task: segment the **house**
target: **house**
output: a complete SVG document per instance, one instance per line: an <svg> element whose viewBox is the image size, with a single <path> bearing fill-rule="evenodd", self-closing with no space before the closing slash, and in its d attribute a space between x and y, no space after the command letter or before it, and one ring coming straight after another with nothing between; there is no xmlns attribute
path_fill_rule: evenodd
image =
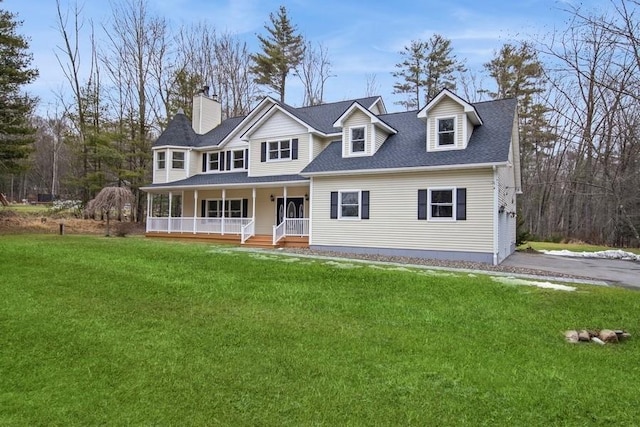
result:
<svg viewBox="0 0 640 427"><path fill-rule="evenodd" d="M521 188L516 100L506 99L472 104L445 89L419 111L387 113L381 97L369 97L296 109L266 96L247 116L221 120L221 108L215 97L208 97L208 89L195 96L191 121L180 111L153 145L153 183L143 188L148 194L147 236L223 239L249 245L301 245L320 250L476 261L498 264L516 249L516 197Z"/></svg>

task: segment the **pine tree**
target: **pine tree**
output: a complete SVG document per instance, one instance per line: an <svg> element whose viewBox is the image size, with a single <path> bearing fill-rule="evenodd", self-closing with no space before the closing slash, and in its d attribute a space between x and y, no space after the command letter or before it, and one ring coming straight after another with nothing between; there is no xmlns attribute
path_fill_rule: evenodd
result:
<svg viewBox="0 0 640 427"><path fill-rule="evenodd" d="M290 22L285 6L280 7L277 15L270 14L271 26L264 25L269 35L265 36L257 35L261 45L262 52L250 56L254 64L250 70L254 74L256 83L267 86L279 94L281 103L285 101L285 89L286 79L292 69L296 68L300 63L304 55L305 46L303 37L297 33L297 27Z"/></svg>
<svg viewBox="0 0 640 427"><path fill-rule="evenodd" d="M421 109L421 99L426 104L444 88L455 90L455 73L464 71L463 65L452 52L451 41L435 33L428 41L414 40L399 53L405 59L396 65L397 71L391 74L400 80L394 84L394 93L407 94L408 99L397 102L408 110Z"/></svg>
<svg viewBox="0 0 640 427"><path fill-rule="evenodd" d="M38 75L37 70L29 68L33 57L27 52L28 42L24 37L16 33L16 29L20 24L16 19L15 15L4 10L0 10L0 173L12 173L25 169L22 161L28 157L32 144L35 140L35 130L30 124L30 116L37 100L21 93L21 87L33 81Z"/></svg>

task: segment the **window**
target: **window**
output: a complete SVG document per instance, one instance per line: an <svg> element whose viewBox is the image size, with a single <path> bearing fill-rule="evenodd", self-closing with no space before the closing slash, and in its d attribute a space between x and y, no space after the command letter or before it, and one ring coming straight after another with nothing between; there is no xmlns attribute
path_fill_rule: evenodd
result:
<svg viewBox="0 0 640 427"><path fill-rule="evenodd" d="M351 128L351 153L365 153L365 127L357 127L355 128Z"/></svg>
<svg viewBox="0 0 640 427"><path fill-rule="evenodd" d="M438 146L445 146L452 145L456 142L454 141L455 129L455 118L447 118L445 119L438 119Z"/></svg>
<svg viewBox="0 0 640 427"><path fill-rule="evenodd" d="M418 220L440 220L444 219L455 220L466 220L467 207L466 206L467 192L466 188L457 188L453 189L424 189L418 190Z"/></svg>
<svg viewBox="0 0 640 427"><path fill-rule="evenodd" d="M291 140L282 140L280 141L272 141L268 142L268 157L269 161L280 160L291 159Z"/></svg>
<svg viewBox="0 0 640 427"><path fill-rule="evenodd" d="M340 200L340 218L360 218L360 196L359 192L341 192L339 200Z"/></svg>
<svg viewBox="0 0 640 427"><path fill-rule="evenodd" d="M349 191L331 192L331 196L330 219L369 219L369 191L360 191L355 190Z"/></svg>
<svg viewBox="0 0 640 427"><path fill-rule="evenodd" d="M215 170L215 171L219 170L219 153L209 153L208 156L208 170L212 171Z"/></svg>
<svg viewBox="0 0 640 427"><path fill-rule="evenodd" d="M175 169L184 169L185 156L185 152L172 152L172 168Z"/></svg>
<svg viewBox="0 0 640 427"><path fill-rule="evenodd" d="M454 193L452 189L448 189L446 190L430 190L429 209L431 219L432 218L454 218Z"/></svg>
<svg viewBox="0 0 640 427"><path fill-rule="evenodd" d="M157 151L157 169L165 169L166 161L166 153L164 152L159 151L158 153Z"/></svg>
<svg viewBox="0 0 640 427"><path fill-rule="evenodd" d="M227 199L225 202L224 216L227 218L242 218L246 214L247 204L246 199ZM222 207L222 199L206 200L206 217L215 218L221 218L223 210Z"/></svg>
<svg viewBox="0 0 640 427"><path fill-rule="evenodd" d="M233 160L233 169L244 169L245 165L244 160L245 162L244 155L245 151L243 150L235 150L232 152Z"/></svg>

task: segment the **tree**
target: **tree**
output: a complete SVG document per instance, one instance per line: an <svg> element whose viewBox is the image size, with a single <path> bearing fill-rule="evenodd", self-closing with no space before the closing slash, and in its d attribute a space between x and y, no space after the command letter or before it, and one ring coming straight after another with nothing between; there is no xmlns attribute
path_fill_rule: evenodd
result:
<svg viewBox="0 0 640 427"><path fill-rule="evenodd" d="M304 38L297 33L297 28L290 21L285 7L281 5L277 14L270 13L271 26L265 25L268 35L266 36L258 35L262 52L250 56L254 64L251 68L256 83L267 86L279 94L281 103L285 101L285 91L286 79L290 72L298 66L303 58L305 50Z"/></svg>
<svg viewBox="0 0 640 427"><path fill-rule="evenodd" d="M110 236L110 217L112 212L121 212L127 204L131 205L135 199L131 191L125 187L104 187L97 195L97 196L88 203L85 209L86 213L91 216L99 212L105 214L106 218L106 237Z"/></svg>
<svg viewBox="0 0 640 427"><path fill-rule="evenodd" d="M16 15L0 9L0 173L14 173L25 169L23 161L28 157L32 144L35 140L34 134L35 130L30 123L30 117L37 100L21 92L21 87L33 81L38 76L38 71L30 67L32 60L32 56L28 51L29 45L27 39L17 33L16 29L21 24L16 19Z"/></svg>
<svg viewBox="0 0 640 427"><path fill-rule="evenodd" d="M459 61L453 53L451 41L438 34L434 34L428 41L414 40L399 53L405 59L396 65L397 71L391 74L400 80L394 84L394 93L403 94L408 94L408 99L396 103L405 106L406 110L421 109L421 99L424 98L425 105L443 89L455 90L456 74L466 71L463 63Z"/></svg>
<svg viewBox="0 0 640 427"><path fill-rule="evenodd" d="M324 101L324 89L327 80L331 77L331 63L328 57L328 49L321 44L318 44L317 48L313 46L311 42L308 42L305 49L305 54L300 64L296 70L296 74L300 79L304 87L304 91L303 106L321 105Z"/></svg>

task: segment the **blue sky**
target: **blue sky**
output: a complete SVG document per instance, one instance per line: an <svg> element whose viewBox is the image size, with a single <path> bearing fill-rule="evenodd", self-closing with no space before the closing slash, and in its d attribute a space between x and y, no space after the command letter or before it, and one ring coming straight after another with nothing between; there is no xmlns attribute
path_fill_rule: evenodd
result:
<svg viewBox="0 0 640 427"><path fill-rule="evenodd" d="M426 39L436 32L451 40L455 53L459 59L465 59L468 68L480 72L483 64L491 59L495 51L504 43L534 37L538 39L558 28L565 28L568 15L563 10L569 6L580 4L588 10L608 4L608 0L435 0L411 1L393 0L381 1L321 0L266 1L250 0L149 0L150 11L167 18L175 30L182 24L196 23L203 20L212 24L220 31L229 31L246 40L253 51L257 50L256 33L264 33L263 27L269 15L282 4L286 6L292 20L306 39L324 44L328 49L334 76L326 84L325 101L335 101L362 96L365 92L367 75L374 75L388 110L396 112L400 108L393 103L401 99L399 95L392 95L393 78L391 74L400 58L398 52L414 38ZM39 112L43 113L54 104L55 94L64 88L63 76L54 54L55 48L62 43L55 27L55 0L3 0L0 7L18 14L23 23L18 31L31 39L31 51L34 56L34 65L41 71L38 81L28 87L28 91L42 100ZM101 23L110 16L109 0L78 0L79 4L84 5L84 17ZM298 106L301 101L298 84L292 79L288 89L287 103ZM61 0L63 7L75 0Z"/></svg>

